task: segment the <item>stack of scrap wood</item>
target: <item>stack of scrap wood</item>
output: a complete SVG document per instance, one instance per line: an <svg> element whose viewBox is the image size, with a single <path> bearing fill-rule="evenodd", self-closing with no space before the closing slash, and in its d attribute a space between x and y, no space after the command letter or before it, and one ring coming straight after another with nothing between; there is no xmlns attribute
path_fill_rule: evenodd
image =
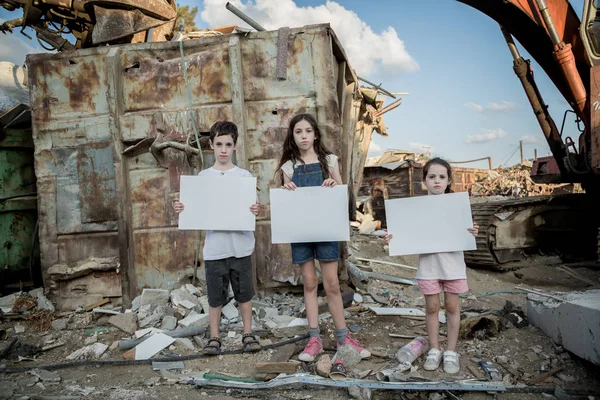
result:
<svg viewBox="0 0 600 400"><path fill-rule="evenodd" d="M470 192L474 196L502 196L523 197L545 195L555 194L560 191L573 192L578 192L582 189L577 185L572 185L568 188L564 188L565 185L549 184L537 184L530 178L531 170L531 166L526 164L503 168L488 171L487 176L481 178L471 186Z"/></svg>

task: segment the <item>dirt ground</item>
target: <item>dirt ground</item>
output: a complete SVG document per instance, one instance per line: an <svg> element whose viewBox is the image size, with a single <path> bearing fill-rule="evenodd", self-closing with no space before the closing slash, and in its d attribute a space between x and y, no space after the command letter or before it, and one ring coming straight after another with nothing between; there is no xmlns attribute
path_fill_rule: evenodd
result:
<svg viewBox="0 0 600 400"><path fill-rule="evenodd" d="M61 380L53 383L55 376L42 381L30 372L0 374L0 399L101 399L105 400L130 399L195 399L199 397L218 399L349 399L348 389L332 389L311 387L258 391L204 387L182 384L153 370L150 364L138 365L94 365L70 367L54 371ZM411 376L433 380L469 379L475 377L468 366L475 367L474 358L493 362L503 375L505 384L521 386L529 379L543 372L557 368L563 369L536 387L582 388L600 394L600 369L564 350L537 328L524 323L522 328L510 326L489 337L460 340L458 351L461 355L461 372L451 377L440 371L431 372L422 370L423 356L412 364L417 367ZM514 290L516 285L548 291L580 291L600 287L600 266L593 265L574 268L578 273L599 284L589 286L551 265L533 262L529 267L506 273L468 269L469 291L461 303L463 314L468 315L504 310L508 301L515 305L514 310L526 312L526 295L517 293L501 293L486 295L491 292ZM347 321L360 343L379 355L362 361L351 369L355 372L373 371L365 379L375 380L375 372L396 366L394 353L411 339L392 338L388 334L427 335L422 321L395 317L376 317L370 310L348 314ZM67 355L83 346L97 328L108 327L107 317L89 313L75 315L69 330L35 333L28 327L19 336L22 342L34 345L45 345L63 341L65 345L38 354L35 361L4 361L9 368L33 368L38 365L65 363ZM281 347L252 354L237 354L184 361L185 369L176 373L206 372L248 378L255 378L254 364L275 359ZM554 398L544 394L458 392L433 393L372 391L372 399L484 399L488 398L515 399ZM383 239L355 234L350 246L353 256L390 261L410 265L417 265L418 257L387 257ZM360 292L365 296L372 290L388 291L393 306L423 308L425 301L414 286L371 280L366 291ZM99 342L112 346L101 360L122 360L122 352L113 345L127 336L114 327L97 333ZM415 271L392 266L370 263L371 271L414 279ZM334 328L330 318L321 322L326 353L333 357L335 350ZM179 345L162 356L192 355L198 352ZM3 321L0 328L9 330L9 337L0 343L0 349L4 348L14 333L15 321ZM241 347L239 334L235 339L225 338L225 350L235 350ZM304 340L296 343L294 360L305 344ZM261 339L269 339L274 343L280 340L263 331ZM303 363L302 368L310 372L315 366ZM359 262L363 267L369 263ZM584 396L570 398L593 398Z"/></svg>

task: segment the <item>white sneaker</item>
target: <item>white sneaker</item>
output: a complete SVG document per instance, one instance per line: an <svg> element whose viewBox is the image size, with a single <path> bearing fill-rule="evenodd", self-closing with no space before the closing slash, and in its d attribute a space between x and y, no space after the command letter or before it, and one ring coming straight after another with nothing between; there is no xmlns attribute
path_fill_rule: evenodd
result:
<svg viewBox="0 0 600 400"><path fill-rule="evenodd" d="M435 370L439 367L442 357L442 352L435 348L431 348L428 353L426 360L423 367L426 370L431 371Z"/></svg>
<svg viewBox="0 0 600 400"><path fill-rule="evenodd" d="M448 374L455 374L460 371L459 356L456 352L452 351L445 351L443 355L444 372Z"/></svg>

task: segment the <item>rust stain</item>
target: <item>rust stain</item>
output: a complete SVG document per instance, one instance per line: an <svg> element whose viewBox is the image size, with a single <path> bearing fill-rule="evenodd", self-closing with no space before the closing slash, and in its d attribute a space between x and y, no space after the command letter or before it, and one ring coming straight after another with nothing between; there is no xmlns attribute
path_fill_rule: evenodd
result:
<svg viewBox="0 0 600 400"><path fill-rule="evenodd" d="M158 102L165 103L185 95L185 81L179 51L164 51L139 59L124 60L126 64L124 78L126 82L127 94L129 100L136 110L150 108ZM200 77L201 81L200 85L192 90L196 96L203 92L203 82L202 73L204 68L215 69L224 68L219 64L212 63L216 58L214 52L203 52L189 55L185 58L188 78ZM221 72L217 72L222 77Z"/></svg>
<svg viewBox="0 0 600 400"><path fill-rule="evenodd" d="M109 184L113 177L101 173L107 171L99 170L92 156L82 150L77 152L77 160L81 200L84 204L90 215L91 220L95 222L108 221L113 221L117 219L116 199L114 197L114 190ZM92 149L102 149L106 148L106 143L88 143L85 148Z"/></svg>
<svg viewBox="0 0 600 400"><path fill-rule="evenodd" d="M74 111L89 111L95 109L95 103L93 100L94 95L97 94L100 87L100 79L95 62L89 62L91 63L74 64L76 73L68 78L69 82L66 86L69 90L69 104Z"/></svg>
<svg viewBox="0 0 600 400"><path fill-rule="evenodd" d="M134 209L138 222L137 227L148 227L165 226L166 222L165 214L167 205L165 201L165 178L162 176L154 176L152 177L144 177L140 179L136 187L132 188L131 201L136 207L137 213Z"/></svg>
<svg viewBox="0 0 600 400"><path fill-rule="evenodd" d="M263 52L255 48L254 47L253 51L243 55L244 63L248 63L249 67L250 76L254 77L265 78L269 76L268 63Z"/></svg>
<svg viewBox="0 0 600 400"><path fill-rule="evenodd" d="M304 52L305 48L303 40L299 37L295 36L288 42L288 68L299 69L300 65L299 64L299 59L300 55Z"/></svg>

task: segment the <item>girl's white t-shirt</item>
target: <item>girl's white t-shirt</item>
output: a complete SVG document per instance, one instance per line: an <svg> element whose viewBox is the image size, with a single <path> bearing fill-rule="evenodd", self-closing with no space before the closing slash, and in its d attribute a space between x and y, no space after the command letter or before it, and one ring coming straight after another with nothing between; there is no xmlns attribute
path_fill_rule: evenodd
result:
<svg viewBox="0 0 600 400"><path fill-rule="evenodd" d="M466 279L466 265L464 259L464 255L462 251L455 252L449 252L426 254L420 255L419 264L416 276L417 279L424 280L449 280Z"/></svg>
<svg viewBox="0 0 600 400"><path fill-rule="evenodd" d="M233 257L240 258L248 256L253 253L255 245L255 239L252 231L207 231L205 242L203 249L203 260L218 260ZM252 177L251 173L244 169L235 166L227 171L220 171L212 167L202 171L197 175L202 176L222 176L225 178L229 176Z"/></svg>
<svg viewBox="0 0 600 400"><path fill-rule="evenodd" d="M289 160L283 164L281 168L286 175L291 179L292 179L294 171L298 166L302 165L302 162L298 160L294 165L291 160ZM329 168L334 168L338 163L338 155L330 154L326 157L326 161Z"/></svg>

